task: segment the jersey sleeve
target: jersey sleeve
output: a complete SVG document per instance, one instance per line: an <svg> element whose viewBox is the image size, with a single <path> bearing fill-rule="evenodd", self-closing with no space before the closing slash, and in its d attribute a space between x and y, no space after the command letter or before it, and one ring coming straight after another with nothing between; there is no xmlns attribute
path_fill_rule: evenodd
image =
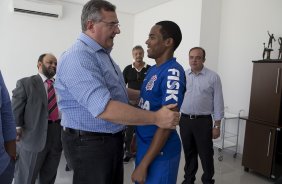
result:
<svg viewBox="0 0 282 184"><path fill-rule="evenodd" d="M162 104L165 105L169 104L173 104L177 103L178 104L178 108L179 110L183 101L184 96L186 89L186 82L185 73L182 67L180 66L172 66L174 67L170 67L163 73L162 89Z"/></svg>

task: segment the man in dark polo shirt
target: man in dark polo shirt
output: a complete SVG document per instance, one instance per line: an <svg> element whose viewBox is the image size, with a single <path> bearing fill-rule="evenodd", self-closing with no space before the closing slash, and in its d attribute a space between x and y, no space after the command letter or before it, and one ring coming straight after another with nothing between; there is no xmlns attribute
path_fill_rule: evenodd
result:
<svg viewBox="0 0 282 184"><path fill-rule="evenodd" d="M125 82L126 83L128 88L134 89L139 91L141 87L147 71L150 66L143 61L144 55L144 51L142 47L143 46L137 45L132 50L132 55L134 60L133 63L125 67L124 71L123 69L123 74ZM133 133L134 135L135 126L127 126L125 133L125 152L124 163L128 163L129 161L134 155L130 149L130 145L132 141ZM136 101L129 101L132 105L136 106L138 102Z"/></svg>

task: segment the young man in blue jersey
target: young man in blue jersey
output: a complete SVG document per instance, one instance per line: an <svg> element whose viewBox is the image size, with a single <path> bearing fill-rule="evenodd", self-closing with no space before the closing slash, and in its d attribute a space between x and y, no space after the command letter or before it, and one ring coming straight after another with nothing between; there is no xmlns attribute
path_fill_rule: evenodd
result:
<svg viewBox="0 0 282 184"><path fill-rule="evenodd" d="M145 78L141 89L139 107L149 111L156 111L166 104L177 104L175 111L179 111L183 100L186 87L185 73L181 65L176 60L174 56L174 52L181 42L182 36L181 31L178 25L171 21L162 21L155 24L151 29L148 40L146 42L148 48L147 52L149 58L155 59L156 64L149 69ZM139 184L158 184L163 183L172 184L176 184L181 151L181 144L179 136L175 130L163 129L153 125L146 126L137 126L136 131L137 148L136 163L136 167L132 175L132 181L133 181Z"/></svg>

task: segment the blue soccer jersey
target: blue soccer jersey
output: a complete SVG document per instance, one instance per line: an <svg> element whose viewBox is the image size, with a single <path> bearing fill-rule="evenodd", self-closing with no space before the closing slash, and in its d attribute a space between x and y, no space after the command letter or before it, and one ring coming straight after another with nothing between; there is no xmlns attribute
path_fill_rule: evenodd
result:
<svg viewBox="0 0 282 184"><path fill-rule="evenodd" d="M185 73L182 66L176 61L176 58L172 58L159 66L154 65L148 70L141 89L140 96L139 107L143 109L151 111L155 111L159 110L163 106L169 104L178 104L178 108L179 110L183 101L186 86L186 82ZM150 145L156 131L158 127L154 125L148 125L144 126L136 126L137 148L137 155L141 160L146 153ZM181 153L181 142L176 130L172 130L170 135L159 156L154 159L157 160L164 160L168 159L177 154Z"/></svg>

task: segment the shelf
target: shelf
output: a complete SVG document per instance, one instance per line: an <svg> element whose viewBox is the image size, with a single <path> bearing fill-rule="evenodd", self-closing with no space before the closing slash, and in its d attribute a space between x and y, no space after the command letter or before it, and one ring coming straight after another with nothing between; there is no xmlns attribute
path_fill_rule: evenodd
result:
<svg viewBox="0 0 282 184"><path fill-rule="evenodd" d="M237 134L225 131L224 138L225 139L230 138L237 137ZM220 134L223 135L223 133ZM221 137L220 138L221 140Z"/></svg>
<svg viewBox="0 0 282 184"><path fill-rule="evenodd" d="M214 146L218 148L223 149L227 148L236 147L237 146L236 143L232 142L233 141L224 140L224 146L222 146L222 140L221 139L217 140L218 139L214 140Z"/></svg>
<svg viewBox="0 0 282 184"><path fill-rule="evenodd" d="M226 112L224 114L224 119L237 119L238 117L238 115Z"/></svg>

